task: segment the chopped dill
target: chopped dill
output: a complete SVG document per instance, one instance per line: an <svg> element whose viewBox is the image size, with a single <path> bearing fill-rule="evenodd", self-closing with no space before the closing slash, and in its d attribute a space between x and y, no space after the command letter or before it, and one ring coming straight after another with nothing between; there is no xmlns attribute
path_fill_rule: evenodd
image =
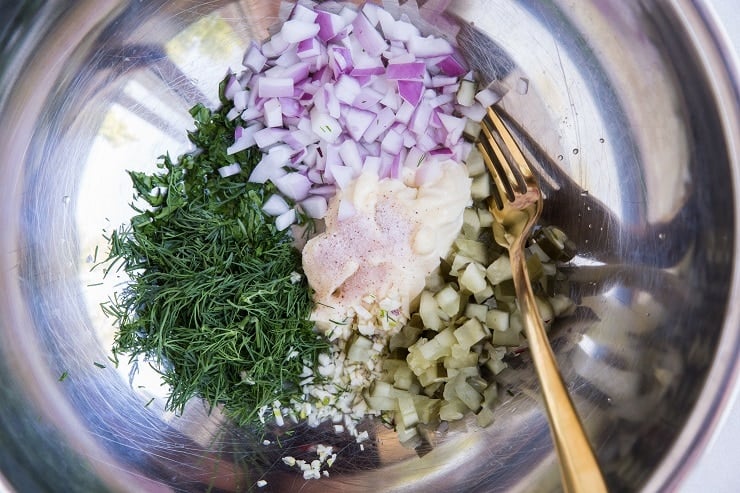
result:
<svg viewBox="0 0 740 493"><path fill-rule="evenodd" d="M118 328L113 344L113 355L127 354L133 362L141 356L152 362L170 388L166 409L180 413L191 397L201 397L211 408L218 405L239 425L259 425L258 410L278 400L285 402L300 396L300 377L305 361L311 365L329 344L315 333L309 315L313 303L305 275L297 283L295 272L302 272L300 255L287 231L278 231L272 219L261 210L264 202L274 191L273 186L247 182L249 175L262 156L256 146L228 156L225 149L233 142L234 128L241 121L225 118L232 105L224 96L221 84L222 106L214 112L200 104L190 109L197 129L187 134L197 150L173 161L168 154L160 157L158 174L129 171L137 196L146 202L147 208L132 207L136 213L128 224L108 235L110 253L104 262L106 275L123 269L131 281L103 305L103 311L114 319ZM239 162L242 172L222 179L217 168ZM295 347L300 350L300 357L295 357Z"/></svg>

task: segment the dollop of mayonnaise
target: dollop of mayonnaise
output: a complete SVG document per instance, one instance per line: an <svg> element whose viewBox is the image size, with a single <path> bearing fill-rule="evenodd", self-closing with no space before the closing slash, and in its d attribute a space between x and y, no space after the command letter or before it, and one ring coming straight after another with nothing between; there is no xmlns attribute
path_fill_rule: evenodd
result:
<svg viewBox="0 0 740 493"><path fill-rule="evenodd" d="M355 312L367 295L379 300L389 297L400 301L402 313L408 317L411 302L424 288L426 278L440 263L440 258L445 257L462 226L464 209L471 203L470 180L465 165L449 160L443 162L423 165L439 167L431 173L407 169L403 179L379 179L375 173L364 172L332 199L326 217L326 230L309 240L302 250L303 268L314 294L315 308L312 317L321 329L321 321L340 319Z"/></svg>

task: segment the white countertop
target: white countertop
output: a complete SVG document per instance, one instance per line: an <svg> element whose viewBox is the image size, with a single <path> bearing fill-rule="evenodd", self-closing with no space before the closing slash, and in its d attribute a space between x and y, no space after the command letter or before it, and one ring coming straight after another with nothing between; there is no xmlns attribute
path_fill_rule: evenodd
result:
<svg viewBox="0 0 740 493"><path fill-rule="evenodd" d="M705 452L680 488L679 493L735 493L740 492L740 382L737 382L729 405L722 417ZM709 0L734 47L736 58L740 58L740 2L736 0Z"/></svg>

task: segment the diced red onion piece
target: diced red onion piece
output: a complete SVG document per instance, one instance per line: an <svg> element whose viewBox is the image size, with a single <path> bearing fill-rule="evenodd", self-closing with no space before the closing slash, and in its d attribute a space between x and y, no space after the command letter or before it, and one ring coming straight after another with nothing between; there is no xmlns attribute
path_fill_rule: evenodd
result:
<svg viewBox="0 0 740 493"><path fill-rule="evenodd" d="M282 97L289 97L293 96L294 90L294 82L292 78L280 78L258 77L257 90L259 98Z"/></svg>
<svg viewBox="0 0 740 493"><path fill-rule="evenodd" d="M319 10L317 14L316 22L319 26L319 30L317 36L319 40L326 42L335 37L342 29L346 25L343 19L338 15L327 11Z"/></svg>
<svg viewBox="0 0 740 493"><path fill-rule="evenodd" d="M301 59L297 55L295 47L289 49L282 54L272 62L276 66L272 68L279 68L284 70L289 68L293 66L294 64L301 63ZM271 69L265 72L267 73L273 69Z"/></svg>
<svg viewBox="0 0 740 493"><path fill-rule="evenodd" d="M311 38L306 40L299 42L296 48L296 53L298 57L305 60L309 58L318 56L321 52L320 43L317 38Z"/></svg>
<svg viewBox="0 0 740 493"><path fill-rule="evenodd" d="M283 197L278 194L273 194L267 199L263 205L262 210L269 215L274 216L278 216L290 210L290 207Z"/></svg>
<svg viewBox="0 0 740 493"><path fill-rule="evenodd" d="M402 101L399 95L395 90L390 90L385 93L383 98L379 102L380 104L389 108L395 112L399 108Z"/></svg>
<svg viewBox="0 0 740 493"><path fill-rule="evenodd" d="M384 132L388 129L395 120L395 113L389 108L383 108L376 116L362 136L366 142L375 142L380 136Z"/></svg>
<svg viewBox="0 0 740 493"><path fill-rule="evenodd" d="M338 119L340 116L340 102L337 98L335 94L335 85L328 83L324 87L324 91L326 99L326 107L330 116L333 118Z"/></svg>
<svg viewBox="0 0 740 493"><path fill-rule="evenodd" d="M352 105L357 108L365 110L371 108L379 102L383 98L383 94L377 91L369 86L365 86L367 87L362 87L359 93L356 97Z"/></svg>
<svg viewBox="0 0 740 493"><path fill-rule="evenodd" d="M232 164L218 168L218 172L221 177L224 178L238 174L241 170L241 166L237 163L232 163Z"/></svg>
<svg viewBox="0 0 740 493"><path fill-rule="evenodd" d="M267 59L263 54L258 44L253 41L245 54L242 64L247 68L256 73L261 72L266 63Z"/></svg>
<svg viewBox="0 0 740 493"><path fill-rule="evenodd" d="M381 75L385 73L385 68L382 66L360 67L355 66L350 73L351 75L359 80L362 77L369 77L375 75Z"/></svg>
<svg viewBox="0 0 740 493"><path fill-rule="evenodd" d="M486 88L476 93L475 98L483 107L487 107L492 105L496 103L501 99L501 95L494 91L490 89Z"/></svg>
<svg viewBox="0 0 740 493"><path fill-rule="evenodd" d="M388 45L382 36L369 20L364 12L360 11L355 17L352 23L353 29L353 34L361 45L365 52L374 57L378 57L387 49Z"/></svg>
<svg viewBox="0 0 740 493"><path fill-rule="evenodd" d="M368 20L373 27L377 26L379 22L379 17L382 12L388 12L378 5L368 2L363 4L361 11L367 16Z"/></svg>
<svg viewBox="0 0 740 493"><path fill-rule="evenodd" d="M237 127L235 131L235 142L227 148L227 155L231 155L255 145L255 136L256 132L262 129L264 125L256 123L245 128L240 126Z"/></svg>
<svg viewBox="0 0 740 493"><path fill-rule="evenodd" d="M353 140L359 141L364 133L368 128L377 115L372 112L354 107L350 107L345 113L346 125L346 129Z"/></svg>
<svg viewBox="0 0 740 493"><path fill-rule="evenodd" d="M424 164L426 156L426 153L425 153L416 147L411 147L408 152L404 161L403 166L412 169L418 168Z"/></svg>
<svg viewBox="0 0 740 493"><path fill-rule="evenodd" d="M322 154L324 155L325 175L332 183L333 181L333 168L342 165L340 156L339 155L339 145L331 144L319 146L322 150Z"/></svg>
<svg viewBox="0 0 740 493"><path fill-rule="evenodd" d="M330 115L321 111L315 107L310 114L312 131L322 140L332 143L336 141L342 132L342 128L338 121L330 116Z"/></svg>
<svg viewBox="0 0 740 493"><path fill-rule="evenodd" d="M312 185L310 180L305 176L297 172L293 172L271 179L271 180L283 195L295 201L303 201L308 195Z"/></svg>
<svg viewBox="0 0 740 493"><path fill-rule="evenodd" d="M362 160L357 145L354 140L347 139L340 144L339 151L339 155L345 165L351 168L358 173L362 170Z"/></svg>
<svg viewBox="0 0 740 493"><path fill-rule="evenodd" d="M356 214L356 209L353 203L346 199L342 199L339 204L337 212L337 220L342 221L348 219L352 217Z"/></svg>
<svg viewBox="0 0 740 493"><path fill-rule="evenodd" d="M381 159L377 156L370 155L365 158L363 164L363 172L367 172L374 173L375 175L380 177L381 163Z"/></svg>
<svg viewBox="0 0 740 493"><path fill-rule="evenodd" d="M393 155L396 155L400 153L403 146L403 136L396 131L391 129L387 132L382 140L381 145L381 149Z"/></svg>
<svg viewBox="0 0 740 493"><path fill-rule="evenodd" d="M264 149L278 142L280 142L289 131L281 128L264 128L257 131L254 135L254 139L255 143L260 149Z"/></svg>
<svg viewBox="0 0 740 493"><path fill-rule="evenodd" d="M232 107L227 113L226 117L228 121L232 121L242 114L241 113L238 109Z"/></svg>
<svg viewBox="0 0 740 493"><path fill-rule="evenodd" d="M347 74L351 72L354 67L351 52L348 48L341 46L332 46L327 50L328 56L328 63L333 73L335 78L337 78L342 74Z"/></svg>
<svg viewBox="0 0 740 493"><path fill-rule="evenodd" d="M393 179L400 179L402 176L402 169L403 157L402 152L400 152L394 155L393 154L393 159L391 165L389 173L389 177Z"/></svg>
<svg viewBox="0 0 740 493"><path fill-rule="evenodd" d="M297 19L291 19L283 23L281 30L282 35L286 42L291 43L297 43L313 37L319 33L320 27L319 25L312 22L307 22Z"/></svg>
<svg viewBox="0 0 740 493"><path fill-rule="evenodd" d="M239 111L243 111L246 107L249 99L250 93L249 91L242 90L238 90L232 95L232 99L234 103L234 107Z"/></svg>
<svg viewBox="0 0 740 493"><path fill-rule="evenodd" d="M423 134L430 122L432 114L432 108L424 101L416 107L416 109L410 123L411 130L418 134Z"/></svg>
<svg viewBox="0 0 740 493"><path fill-rule="evenodd" d="M444 93L434 97L430 100L430 104L434 109L444 104L452 102L455 98L455 94L444 94Z"/></svg>
<svg viewBox="0 0 740 493"><path fill-rule="evenodd" d="M278 98L284 116L289 117L299 117L303 115L305 111L303 106L295 99L286 97L284 98Z"/></svg>
<svg viewBox="0 0 740 493"><path fill-rule="evenodd" d="M426 163L417 168L415 176L415 183L417 187L428 185L437 181L442 175L442 171L440 167L435 165L432 163Z"/></svg>
<svg viewBox="0 0 740 493"><path fill-rule="evenodd" d="M333 177L336 184L339 189L345 189L352 181L356 175L354 170L347 166L334 166L331 168Z"/></svg>
<svg viewBox="0 0 740 493"><path fill-rule="evenodd" d="M310 190L311 195L319 195L325 197L333 197L336 192L336 187L333 185L318 185L320 186L315 186Z"/></svg>
<svg viewBox="0 0 740 493"><path fill-rule="evenodd" d="M486 113L486 108L478 102L476 100L473 105L469 106L458 106L458 111L469 119L475 122L480 122L484 117Z"/></svg>
<svg viewBox="0 0 740 493"><path fill-rule="evenodd" d="M304 5L297 3L294 7L290 15L290 19L300 20L306 22L315 22L317 16L317 12L310 8Z"/></svg>
<svg viewBox="0 0 740 493"><path fill-rule="evenodd" d="M328 210L328 206L326 198L319 195L312 195L300 202L300 206L304 213L313 219L320 219L324 218Z"/></svg>
<svg viewBox="0 0 740 493"><path fill-rule="evenodd" d="M467 69L464 64L460 62L454 54L450 54L445 56L442 60L437 63L437 65L440 69L442 73L449 76L458 77L463 75L467 73Z"/></svg>
<svg viewBox="0 0 740 493"><path fill-rule="evenodd" d="M310 73L310 67L308 63L301 61L293 64L289 67L284 68L282 72L282 78L288 78L293 79L294 85L302 81L308 77Z"/></svg>
<svg viewBox="0 0 740 493"><path fill-rule="evenodd" d="M242 90L242 88L236 75L232 74L229 78L224 88L224 96L228 99L233 100L235 93Z"/></svg>
<svg viewBox="0 0 740 493"><path fill-rule="evenodd" d="M398 92L402 99L415 107L418 105L421 99L424 88L424 84L418 81L398 80Z"/></svg>
<svg viewBox="0 0 740 493"><path fill-rule="evenodd" d="M453 47L448 41L442 38L438 38L431 36L424 37L418 36L413 36L408 40L407 45L409 52L420 58L427 58L445 55L449 55L453 53Z"/></svg>
<svg viewBox="0 0 740 493"><path fill-rule="evenodd" d="M265 101L264 106L264 115L265 125L268 127L282 127L283 123L283 118L282 110L280 102L277 98L272 98Z"/></svg>
<svg viewBox="0 0 740 493"><path fill-rule="evenodd" d="M343 73L337 81L334 86L336 98L341 102L348 105L352 104L361 90L360 84L352 77Z"/></svg>
<svg viewBox="0 0 740 493"><path fill-rule="evenodd" d="M284 37L282 32L277 32L266 42L262 44L262 53L268 58L274 58L280 55L286 51L291 45L291 43L287 42Z"/></svg>
<svg viewBox="0 0 740 493"><path fill-rule="evenodd" d="M413 115L415 110L415 106L411 103L404 99L401 103L396 113L396 121L397 121L405 125L408 125Z"/></svg>
<svg viewBox="0 0 740 493"><path fill-rule="evenodd" d="M458 82L458 78L446 75L437 75L431 77L430 87L437 88L442 88L446 86L454 85Z"/></svg>
<svg viewBox="0 0 740 493"><path fill-rule="evenodd" d="M294 209L291 209L276 217L275 221L275 225L277 229L281 231L286 229L296 222L296 214Z"/></svg>
<svg viewBox="0 0 740 493"><path fill-rule="evenodd" d="M448 135L445 141L446 146L450 146L459 140L465 127L466 119L442 113L438 113L439 118Z"/></svg>
<svg viewBox="0 0 740 493"><path fill-rule="evenodd" d="M249 182L254 183L265 183L268 181L273 181L286 174L286 171L281 167L276 165L274 159L270 159L268 154L265 154L258 164L253 169L248 179Z"/></svg>
<svg viewBox="0 0 740 493"><path fill-rule="evenodd" d="M424 62L411 62L409 63L390 63L386 68L386 75L388 79L417 80L422 80L424 73L426 70L426 66Z"/></svg>

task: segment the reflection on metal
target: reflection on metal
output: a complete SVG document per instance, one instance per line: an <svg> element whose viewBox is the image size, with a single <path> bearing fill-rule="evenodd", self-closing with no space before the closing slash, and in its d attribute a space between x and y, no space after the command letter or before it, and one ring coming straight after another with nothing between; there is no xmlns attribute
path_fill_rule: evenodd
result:
<svg viewBox="0 0 740 493"><path fill-rule="evenodd" d="M103 229L111 230L127 219L131 191L124 170L151 167L165 150L175 155L187 149L188 107L201 100L216 101L215 82L230 68L239 69L240 54L251 39L263 37L285 9L274 1L80 1L36 3L32 18L16 18L13 57L1 64L0 201L0 450L1 464L20 464L1 473L21 490L97 491L101 488L148 491L247 490L263 477L272 491L557 491L558 475L546 420L536 399L539 390L526 352L510 359L510 368L501 375L504 397L492 426L480 431L471 422L428 432L436 447L422 457L398 448L391 433L376 423L366 423L373 439L363 450L352 440L329 431L297 428L295 435L274 436L270 446L194 401L180 417L163 411L166 389L141 372L130 384L125 363L117 369L107 360L112 329L96 306L112 292L113 277L102 284L92 264L104 254ZM567 1L455 0L442 19L434 11L445 1L426 1L419 15L459 28L459 39L484 39L494 56L475 60L503 97L502 108L542 179L546 220L562 227L577 242L580 254L570 267L569 292L582 304L574 315L552 328L551 339L557 359L611 488L616 491L655 490L674 485L702 443L723 402L725 386L737 372L740 316L737 267L739 171L737 81L732 81L698 2L584 2L574 11ZM343 450L328 479L307 483L279 465L282 454L311 456L310 445L320 441Z"/></svg>

